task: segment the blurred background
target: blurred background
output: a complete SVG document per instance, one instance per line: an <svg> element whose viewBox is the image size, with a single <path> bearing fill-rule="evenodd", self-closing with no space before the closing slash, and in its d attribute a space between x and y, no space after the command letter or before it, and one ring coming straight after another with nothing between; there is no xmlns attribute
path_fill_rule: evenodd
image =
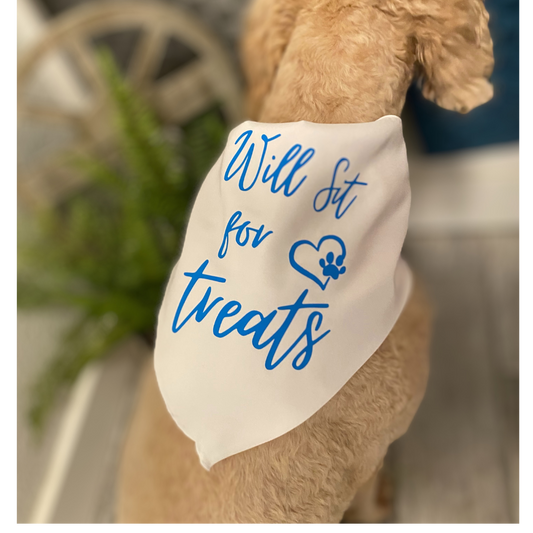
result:
<svg viewBox="0 0 533 533"><path fill-rule="evenodd" d="M194 192L221 150L228 130L243 119L243 84L237 52L243 13L249 0L18 0L18 295L18 521L66 523L113 522L116 475L122 444L134 403L141 364L151 355L155 317L166 279L176 258ZM466 115L455 115L423 100L416 88L410 90L403 117L412 183L412 212L404 254L425 282L435 307L430 379L425 399L408 433L392 446L385 465L394 486L394 511L390 520L397 523L518 523L518 0L486 0L495 47L494 100Z"/></svg>

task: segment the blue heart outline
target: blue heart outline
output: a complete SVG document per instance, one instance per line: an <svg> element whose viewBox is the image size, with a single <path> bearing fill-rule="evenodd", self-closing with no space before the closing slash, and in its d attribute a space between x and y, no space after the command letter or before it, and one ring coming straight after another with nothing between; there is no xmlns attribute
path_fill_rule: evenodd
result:
<svg viewBox="0 0 533 533"><path fill-rule="evenodd" d="M323 291L325 290L331 277L328 277L325 283L324 283L312 273L297 263L294 257L297 248L302 245L306 244L309 245L318 252L324 241L329 240L335 240L341 247L342 251L341 255L344 261L346 254L346 248L343 241L338 237L334 235L326 235L319 240L318 245L315 246L310 240L301 240L294 243L291 248L289 254L289 261L291 265L296 271L315 282Z"/></svg>

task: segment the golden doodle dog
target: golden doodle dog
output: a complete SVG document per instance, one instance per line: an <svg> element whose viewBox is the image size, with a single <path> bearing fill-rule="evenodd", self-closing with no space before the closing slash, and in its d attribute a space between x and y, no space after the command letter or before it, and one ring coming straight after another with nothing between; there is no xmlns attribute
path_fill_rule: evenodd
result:
<svg viewBox="0 0 533 533"><path fill-rule="evenodd" d="M208 472L200 465L193 442L182 433L168 413L161 397L151 361L146 365L138 402L124 451L119 482L117 518L119 522L244 523L333 523L343 521L375 521L383 519L389 506L380 495L380 470L389 445L407 430L425 392L428 373L428 348L430 333L430 309L417 282L415 288L396 325L377 351L330 401L301 425L276 439L220 461ZM464 113L492 98L493 90L488 80L493 68L492 43L488 28L488 15L481 0L256 0L250 8L242 46L243 66L248 85L248 113L252 120L272 123L283 122L352 123L371 122L385 115L400 115L407 90L414 77L421 80L423 95L444 108Z"/></svg>

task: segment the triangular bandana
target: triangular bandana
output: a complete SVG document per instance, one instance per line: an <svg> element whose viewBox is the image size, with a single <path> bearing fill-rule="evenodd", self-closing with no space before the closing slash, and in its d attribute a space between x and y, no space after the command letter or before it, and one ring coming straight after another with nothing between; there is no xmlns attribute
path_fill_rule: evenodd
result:
<svg viewBox="0 0 533 533"><path fill-rule="evenodd" d="M204 181L192 210L181 257L173 270L159 315L155 353L155 367L159 386L170 414L185 434L195 441L201 463L207 469L222 459L278 437L298 426L332 398L383 342L398 318L410 293L411 273L400 255L407 229L410 203L408 168L400 118L388 115L372 123L327 125L305 122L274 124L246 122L231 131L225 150Z"/></svg>

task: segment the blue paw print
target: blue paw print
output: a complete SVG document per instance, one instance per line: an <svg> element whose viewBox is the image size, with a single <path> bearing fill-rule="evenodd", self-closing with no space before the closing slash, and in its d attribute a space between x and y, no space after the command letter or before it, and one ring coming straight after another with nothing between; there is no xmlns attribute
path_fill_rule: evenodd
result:
<svg viewBox="0 0 533 533"><path fill-rule="evenodd" d="M340 254L336 259L333 252L329 252L326 257L326 260L320 259L319 263L323 270L322 274L327 277L330 277L337 281L340 275L346 273L346 267L341 265L343 265L344 257ZM334 258L336 263L334 264Z"/></svg>

